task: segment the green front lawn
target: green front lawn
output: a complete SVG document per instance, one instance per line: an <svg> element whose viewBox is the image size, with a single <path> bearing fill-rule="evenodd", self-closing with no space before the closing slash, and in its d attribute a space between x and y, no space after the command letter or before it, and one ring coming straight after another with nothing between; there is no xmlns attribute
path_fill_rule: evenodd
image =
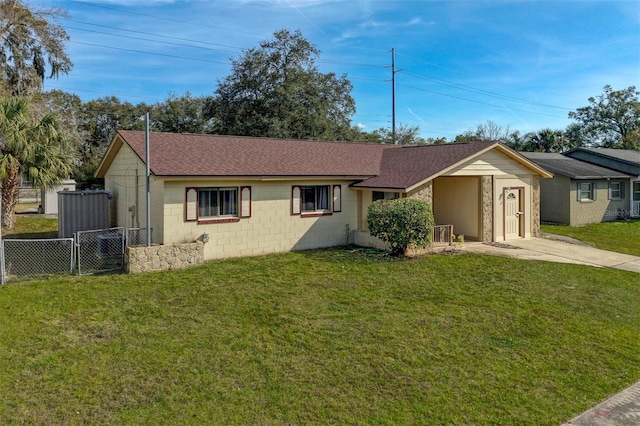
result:
<svg viewBox="0 0 640 426"><path fill-rule="evenodd" d="M400 261L358 252L327 250L218 261L188 270L152 274L54 278L6 285L0 289L0 423L33 424L517 424L558 425L640 379L640 289L637 275L626 271L468 254L432 256Z"/></svg>
<svg viewBox="0 0 640 426"><path fill-rule="evenodd" d="M541 225L541 230L545 232L569 236L598 248L623 253L640 256L640 220L630 220L628 221L616 221L591 224L580 226L552 225Z"/></svg>

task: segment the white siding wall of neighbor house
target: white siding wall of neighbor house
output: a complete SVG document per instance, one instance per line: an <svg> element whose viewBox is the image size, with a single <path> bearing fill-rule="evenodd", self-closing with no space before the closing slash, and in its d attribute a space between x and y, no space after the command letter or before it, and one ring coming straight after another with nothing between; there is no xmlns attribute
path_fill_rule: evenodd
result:
<svg viewBox="0 0 640 426"><path fill-rule="evenodd" d="M347 232L357 228L357 192L348 188L348 182L330 181L305 181L301 180L262 182L258 181L195 181L177 182L166 181L164 187L164 244L192 242L207 232L210 241L205 244L204 258L208 260L222 258L259 255L270 253L340 245L347 243ZM241 187L251 185L251 218L241 218L238 222L201 224L185 221L185 188L190 187ZM342 211L327 215L315 217L307 217L291 214L292 185L341 185Z"/></svg>

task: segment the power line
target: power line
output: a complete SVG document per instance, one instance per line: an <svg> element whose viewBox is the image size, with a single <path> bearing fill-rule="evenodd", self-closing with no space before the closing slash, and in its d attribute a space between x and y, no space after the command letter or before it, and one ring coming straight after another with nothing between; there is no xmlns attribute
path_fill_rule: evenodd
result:
<svg viewBox="0 0 640 426"><path fill-rule="evenodd" d="M570 111L571 109L569 108L551 105L522 99L489 91L483 89L479 89L440 78L432 77L422 74L408 71L405 73L420 79L431 81L433 81L439 84L487 96L531 105L565 110Z"/></svg>
<svg viewBox="0 0 640 426"><path fill-rule="evenodd" d="M229 65L229 63L227 62L216 61L199 58L193 58L174 55L161 53L130 49L123 48L110 46L101 45L92 43L82 42L70 40L70 43L85 45L94 47L98 47L111 49L129 52L133 53L137 53L153 55L173 58L178 59L183 59L202 62Z"/></svg>
<svg viewBox="0 0 640 426"><path fill-rule="evenodd" d="M240 47L223 44L202 41L170 36L165 35L133 30L110 26L86 22L65 18L60 18L63 20L80 24L115 30L125 32L152 36L170 39L179 41L183 41L197 43L207 45L224 47L236 50L243 50ZM101 34L107 34L122 37L127 37L110 33L103 33L86 29L82 29L73 27L65 27L88 32L95 32ZM162 43L161 41L153 40L154 42ZM136 39L133 36L129 38ZM190 46L193 47L201 47L199 46Z"/></svg>
<svg viewBox="0 0 640 426"><path fill-rule="evenodd" d="M216 52L235 53L230 51L208 48L210 47L174 43L163 41L123 35L75 27L66 26L66 28L98 34L106 35L133 40L145 41L173 46L194 48L199 49L203 49ZM243 48L235 46L213 43L202 42L197 40L186 39L139 31L130 30L109 26L88 23L80 21L68 20L73 22L105 28L134 33L184 41L206 44L214 46L220 46L238 50L243 50ZM327 59L316 58L315 62L362 67L381 68L385 66L371 64L367 64ZM94 44L98 46L107 48L120 49L116 47ZM137 51L137 53L145 53L154 54L153 52ZM80 44L83 42L75 42Z"/></svg>
<svg viewBox="0 0 640 426"><path fill-rule="evenodd" d="M99 8L130 14L134 15L147 17L166 21L198 26L215 29L234 32L262 37L264 37L263 35L255 33L239 30L205 24L198 23L153 15L116 8L103 5L99 5L92 3L88 3L83 1L71 0L67 0L68 2Z"/></svg>
<svg viewBox="0 0 640 426"><path fill-rule="evenodd" d="M567 118L548 114L525 110L493 104L486 102L461 97L442 93L433 91L426 89L408 85L399 85L405 87L438 95L452 98L462 100L469 102L481 104L495 107L508 110L523 112L538 115L556 118Z"/></svg>
<svg viewBox="0 0 640 426"><path fill-rule="evenodd" d="M186 47L200 49L217 52L234 53L229 51L222 50L218 50L203 46L198 46L185 44L173 43L169 42L150 39L139 37L128 36L100 31L84 29L75 27L66 27L66 28L98 34L106 35L114 37L124 38L132 40L145 41L155 43L160 43L166 45L182 47ZM108 45L103 47L109 47Z"/></svg>

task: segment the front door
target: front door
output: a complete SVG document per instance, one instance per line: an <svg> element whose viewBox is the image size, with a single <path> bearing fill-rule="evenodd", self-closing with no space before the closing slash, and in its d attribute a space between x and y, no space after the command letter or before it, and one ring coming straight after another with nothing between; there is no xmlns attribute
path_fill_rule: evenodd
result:
<svg viewBox="0 0 640 426"><path fill-rule="evenodd" d="M520 189L504 189L504 236L505 240L516 238L520 237L521 219L523 213L520 209Z"/></svg>

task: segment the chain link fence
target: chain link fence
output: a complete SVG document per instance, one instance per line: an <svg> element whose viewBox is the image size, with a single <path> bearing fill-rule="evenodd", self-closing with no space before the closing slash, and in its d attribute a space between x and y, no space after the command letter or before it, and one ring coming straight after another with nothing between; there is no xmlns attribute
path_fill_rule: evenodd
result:
<svg viewBox="0 0 640 426"><path fill-rule="evenodd" d="M110 272L118 272L124 270L124 252L126 246L138 246L147 244L147 228L128 228L119 227L106 229L76 232L73 238L36 239L0 239L0 275L1 283L5 284L7 280L18 277L57 274L74 274L77 269L78 275L85 275Z"/></svg>
<svg viewBox="0 0 640 426"><path fill-rule="evenodd" d="M62 238L58 239L2 239L2 267L2 283L8 279L17 277L66 273L73 274L75 265L74 244L73 238Z"/></svg>
<svg viewBox="0 0 640 426"><path fill-rule="evenodd" d="M127 228L126 232L126 236L125 245L128 246L141 246L147 244L147 228ZM152 238L153 233L151 228L149 234Z"/></svg>

